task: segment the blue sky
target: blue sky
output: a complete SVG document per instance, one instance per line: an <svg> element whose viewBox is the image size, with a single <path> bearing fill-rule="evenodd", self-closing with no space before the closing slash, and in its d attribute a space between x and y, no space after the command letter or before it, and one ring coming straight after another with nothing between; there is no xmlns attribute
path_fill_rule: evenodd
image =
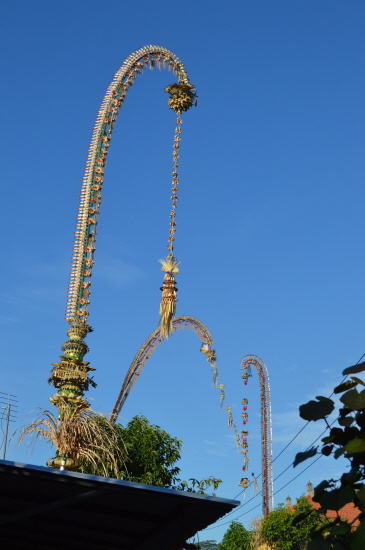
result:
<svg viewBox="0 0 365 550"><path fill-rule="evenodd" d="M54 2L3 1L0 39L2 52L2 233L1 308L2 372L0 390L19 396L18 427L32 408L47 407L52 390L46 383L52 363L58 360L67 327L63 316L79 188L94 120L107 85L127 55L144 44L161 44L179 56L198 92L198 105L184 116L181 146L179 202L177 212L176 256L180 259L178 314L194 315L209 327L215 341L221 382L225 384L227 401L237 412L244 392L250 401L250 460L256 476L260 471L258 381L253 378L245 393L240 378L239 360L248 353L260 356L270 370L275 457L303 425L297 406L316 395L329 395L344 368L356 362L365 351L363 336L364 285L363 226L364 184L364 3L355 1L189 1L170 2L89 0ZM95 409L110 413L125 373L138 348L157 325L162 274L157 261L165 252L170 204L171 150L175 116L166 106L165 86L174 80L171 72L154 70L140 76L126 98L113 133L103 189L89 319L95 331L87 338L98 387L90 393ZM180 331L156 350L121 413L127 420L140 412L183 442L182 479L214 476L224 479L217 495L232 499L238 492L242 461L226 428L226 414L219 411L218 391L212 388L210 367L199 352L199 341L194 333ZM275 483L275 503L301 495L309 478L314 483L338 473L345 465L324 457L284 489L278 490L301 472L290 468ZM274 464L274 479L292 462L295 453L313 442L321 428L310 424ZM7 458L42 465L53 452L39 444L33 453L12 444ZM260 513L258 497L237 512L246 525ZM220 540L226 526L205 532L200 537Z"/></svg>

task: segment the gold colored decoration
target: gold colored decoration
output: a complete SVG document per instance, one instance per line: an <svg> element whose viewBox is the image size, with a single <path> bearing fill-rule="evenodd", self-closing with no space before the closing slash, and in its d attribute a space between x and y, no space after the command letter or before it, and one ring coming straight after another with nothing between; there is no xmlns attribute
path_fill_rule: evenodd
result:
<svg viewBox="0 0 365 550"><path fill-rule="evenodd" d="M249 482L248 478L242 478L239 483L240 486L245 489L249 487Z"/></svg>
<svg viewBox="0 0 365 550"><path fill-rule="evenodd" d="M216 367L216 363L215 362L217 358L215 354L215 350L209 348L209 344L205 343L201 347L200 351L206 354L207 356L207 360L210 362L213 369L213 375L212 384L214 388L217 384L218 378L218 371Z"/></svg>
<svg viewBox="0 0 365 550"><path fill-rule="evenodd" d="M68 406L73 411L89 406L88 400L83 397L84 392L88 390L89 386L96 387L96 383L89 377L89 372L96 370L90 366L89 363L82 360L84 356L88 351L88 347L84 341L87 333L92 331L91 327L81 320L68 318L70 328L67 332L69 340L62 345L64 355L60 356L61 363L53 363L53 368L48 382L60 391L49 399L51 403L59 409L59 415L62 419L65 410Z"/></svg>
<svg viewBox="0 0 365 550"><path fill-rule="evenodd" d="M165 273L163 285L160 289L162 292L162 296L160 304L160 317L161 333L161 337L167 339L172 328L172 318L176 312L176 303L177 299L176 295L177 289L175 286L175 279L173 273Z"/></svg>
<svg viewBox="0 0 365 550"><path fill-rule="evenodd" d="M183 111L187 111L194 103L196 104L197 95L196 95L194 86L188 83L179 82L170 85L165 88L165 92L169 93L170 97L168 101L169 108L174 110L179 116Z"/></svg>

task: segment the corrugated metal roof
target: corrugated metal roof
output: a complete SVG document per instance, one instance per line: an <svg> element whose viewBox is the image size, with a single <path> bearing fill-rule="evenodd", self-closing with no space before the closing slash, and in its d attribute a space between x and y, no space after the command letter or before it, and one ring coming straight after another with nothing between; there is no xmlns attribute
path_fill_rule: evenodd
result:
<svg viewBox="0 0 365 550"><path fill-rule="evenodd" d="M0 511L1 547L5 549L60 550L106 550L119 549L142 550L180 550L183 542L211 524L239 505L238 501L179 491L113 479L0 460Z"/></svg>

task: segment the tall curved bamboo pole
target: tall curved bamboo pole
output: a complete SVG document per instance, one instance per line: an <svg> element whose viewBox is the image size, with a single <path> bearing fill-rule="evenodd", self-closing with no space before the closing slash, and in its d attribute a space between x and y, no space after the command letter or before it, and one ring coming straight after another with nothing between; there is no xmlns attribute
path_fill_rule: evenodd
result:
<svg viewBox="0 0 365 550"><path fill-rule="evenodd" d="M96 228L100 210L102 185L109 144L116 119L127 93L137 75L142 73L144 68L167 67L177 76L178 82L164 89L170 94L168 104L178 115L177 125L181 123L180 114L192 105L196 97L183 64L171 51L156 45L148 45L129 55L115 75L106 92L97 116L88 152L86 166L81 188L79 209L76 221L76 226L66 310L66 319L70 326L67 331L68 339L62 346L63 354L59 363L54 363L49 380L58 391L49 401L58 407L61 419L66 408L74 409L88 403L84 396L90 385L96 385L88 374L95 369L82 359L89 349L84 340L88 333L92 330L87 321L89 312L91 278L94 261L93 257L96 243ZM163 270L169 272L164 276L169 278L163 296L165 302L174 301L174 289L173 269L178 263L173 256L173 245L170 235L168 248L170 253L166 261L169 268ZM177 136L173 156L176 164L178 143ZM176 186L177 175L173 177L173 186ZM177 199L173 203L173 210Z"/></svg>

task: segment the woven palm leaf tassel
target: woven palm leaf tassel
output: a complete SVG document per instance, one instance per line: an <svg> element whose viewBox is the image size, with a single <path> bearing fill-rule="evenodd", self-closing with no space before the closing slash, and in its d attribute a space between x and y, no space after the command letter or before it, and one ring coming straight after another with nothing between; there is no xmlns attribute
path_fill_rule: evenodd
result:
<svg viewBox="0 0 365 550"><path fill-rule="evenodd" d="M228 415L228 420L227 418L228 426L228 430L232 430L231 429L233 425L233 418L231 410L231 407L227 406L226 407L226 411Z"/></svg>
<svg viewBox="0 0 365 550"><path fill-rule="evenodd" d="M162 291L162 295L160 303L160 329L161 337L167 339L172 329L172 317L176 314L177 290L175 283L176 283L174 275L179 272L178 267L179 262L174 259L167 258L159 260L162 265L161 270L165 272L164 281L162 287L159 289Z"/></svg>
<svg viewBox="0 0 365 550"><path fill-rule="evenodd" d="M224 384L221 384L217 386L220 391L220 401L219 408L222 409L222 407L225 397L225 393L223 389L224 388Z"/></svg>

